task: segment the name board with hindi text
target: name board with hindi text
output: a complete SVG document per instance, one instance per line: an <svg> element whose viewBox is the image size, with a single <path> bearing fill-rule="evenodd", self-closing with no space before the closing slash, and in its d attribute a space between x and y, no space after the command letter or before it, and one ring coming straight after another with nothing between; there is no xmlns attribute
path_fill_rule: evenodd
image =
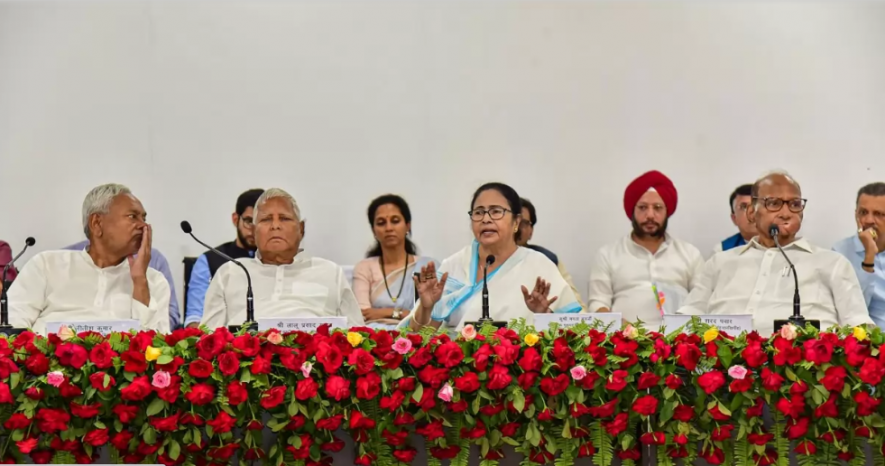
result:
<svg viewBox="0 0 885 466"><path fill-rule="evenodd" d="M718 330L723 331L733 336L739 336L743 331L750 332L754 329L752 315L744 315L739 315L664 315L663 321L666 331L672 331L690 322L693 317L698 317L700 321L708 325L715 326Z"/></svg>
<svg viewBox="0 0 885 466"><path fill-rule="evenodd" d="M89 321L78 321L46 322L46 334L57 334L62 326L66 326L75 333L90 331L105 335L115 332L129 332L133 330L139 330L141 326L139 321L134 319L121 319L117 320Z"/></svg>
<svg viewBox="0 0 885 466"><path fill-rule="evenodd" d="M621 330L622 313L549 313L547 314L538 314L534 315L535 327L538 329L548 329L552 323L557 323L559 328L565 328L572 327L580 323L585 323L592 326L594 325L594 321L598 321L596 328L602 329L607 327L611 330Z"/></svg>
<svg viewBox="0 0 885 466"><path fill-rule="evenodd" d="M276 318L260 318L256 320L260 331L264 331L272 329L276 329L283 333L295 331L314 332L321 326L327 324L330 326L330 330L338 328L344 329L348 328L346 317L339 317L334 317Z"/></svg>

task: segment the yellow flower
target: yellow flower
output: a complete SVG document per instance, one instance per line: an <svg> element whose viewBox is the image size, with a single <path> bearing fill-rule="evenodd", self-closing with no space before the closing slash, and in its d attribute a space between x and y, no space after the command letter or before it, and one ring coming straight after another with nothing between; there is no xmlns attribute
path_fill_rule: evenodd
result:
<svg viewBox="0 0 885 466"><path fill-rule="evenodd" d="M151 346L147 346L145 353L145 359L148 361L154 361L158 359L162 353L160 349Z"/></svg>
<svg viewBox="0 0 885 466"><path fill-rule="evenodd" d="M362 342L363 338L361 334L356 332L348 332L347 335L347 340L354 348Z"/></svg>
<svg viewBox="0 0 885 466"><path fill-rule="evenodd" d="M854 327L853 334L856 340L861 341L865 340L868 336L866 331L863 327L857 326L859 327Z"/></svg>
<svg viewBox="0 0 885 466"><path fill-rule="evenodd" d="M533 333L529 333L531 334L527 334L524 338L524 342L529 346L533 346L537 343L538 343L539 339L538 335L537 335Z"/></svg>
<svg viewBox="0 0 885 466"><path fill-rule="evenodd" d="M711 326L704 334L704 343L708 343L714 340L719 336L719 332L717 328L715 326Z"/></svg>

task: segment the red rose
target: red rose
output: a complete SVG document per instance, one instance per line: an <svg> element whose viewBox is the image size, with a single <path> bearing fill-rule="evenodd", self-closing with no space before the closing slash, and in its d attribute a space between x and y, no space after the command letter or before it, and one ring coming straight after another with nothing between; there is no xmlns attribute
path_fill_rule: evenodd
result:
<svg viewBox="0 0 885 466"><path fill-rule="evenodd" d="M240 367L240 360L238 354L232 351L227 351L218 356L218 363L219 371L225 376L232 376L237 373Z"/></svg>
<svg viewBox="0 0 885 466"><path fill-rule="evenodd" d="M124 364L124 370L128 372L139 374L143 373L147 370L148 364L143 353L130 350L125 352L120 356Z"/></svg>
<svg viewBox="0 0 885 466"><path fill-rule="evenodd" d="M414 459L417 453L417 451L413 448L409 448L407 449L397 450L393 451L393 455L398 461L406 463L411 463Z"/></svg>
<svg viewBox="0 0 885 466"><path fill-rule="evenodd" d="M341 366L343 362L343 357L341 351L337 346L324 342L320 342L317 347L316 357L318 362L322 364L326 373L331 374L337 371Z"/></svg>
<svg viewBox="0 0 885 466"><path fill-rule="evenodd" d="M114 387L116 383L114 378L107 374L103 372L96 372L89 376L89 379L91 386L100 392L104 392L108 391ZM107 376L107 385L105 385L105 379Z"/></svg>
<svg viewBox="0 0 885 466"><path fill-rule="evenodd" d="M822 435L819 438L829 443L834 443L836 440L841 441L846 437L846 432L840 429L835 431L835 436L833 432L826 432Z"/></svg>
<svg viewBox="0 0 885 466"><path fill-rule="evenodd" d="M210 448L208 452L208 456L222 462L227 462L239 448L239 443L230 443L222 447ZM305 444L309 446L311 443L310 436L302 436L302 441L303 449Z"/></svg>
<svg viewBox="0 0 885 466"><path fill-rule="evenodd" d="M487 368L490 360L490 356L494 353L490 345L484 344L473 353L474 360L474 365L475 369L481 372L485 371Z"/></svg>
<svg viewBox="0 0 885 466"><path fill-rule="evenodd" d="M506 367L495 364L489 372L489 376L487 386L488 389L493 390L501 390L507 388L512 381L512 377Z"/></svg>
<svg viewBox="0 0 885 466"><path fill-rule="evenodd" d="M819 339L805 341L803 345L805 352L805 359L817 365L821 365L831 361L834 348L831 342L823 338Z"/></svg>
<svg viewBox="0 0 885 466"><path fill-rule="evenodd" d="M416 405L422 409L422 411L426 412L435 407L435 397L434 390L427 387L424 387L421 399L415 404L414 399L411 403Z"/></svg>
<svg viewBox="0 0 885 466"><path fill-rule="evenodd" d="M54 451L48 450L41 450L37 451L33 451L29 454L31 458L35 464L49 464L51 460L54 455Z"/></svg>
<svg viewBox="0 0 885 466"><path fill-rule="evenodd" d="M800 395L805 394L808 390L808 386L804 381L799 380L799 381L794 382L790 389L790 395Z"/></svg>
<svg viewBox="0 0 885 466"><path fill-rule="evenodd" d="M382 384L381 377L376 373L372 372L365 376L357 379L356 384L356 395L358 399L365 400L371 400L376 398L380 393Z"/></svg>
<svg viewBox="0 0 885 466"><path fill-rule="evenodd" d="M307 378L299 381L296 388L295 393L296 398L300 401L305 401L317 395L318 385L313 379Z"/></svg>
<svg viewBox="0 0 885 466"><path fill-rule="evenodd" d="M76 385L71 384L70 380L66 377L63 383L59 388L60 395L64 398L74 398L83 395L83 391Z"/></svg>
<svg viewBox="0 0 885 466"><path fill-rule="evenodd" d="M522 370L526 372L537 371L541 371L543 361L538 351L533 347L529 347L524 352L519 361L519 365Z"/></svg>
<svg viewBox="0 0 885 466"><path fill-rule="evenodd" d="M412 354L409 358L409 362L415 369L419 369L430 362L433 357L433 354L428 345L420 348Z"/></svg>
<svg viewBox="0 0 885 466"><path fill-rule="evenodd" d="M41 408L37 412L35 417L38 429L44 433L52 433L62 431L68 429L68 423L70 420L70 415L62 409Z"/></svg>
<svg viewBox="0 0 885 466"><path fill-rule="evenodd" d="M704 450L698 456L703 459L708 463L712 465L719 465L723 464L725 460L725 456L724 451L716 447L712 447Z"/></svg>
<svg viewBox="0 0 885 466"><path fill-rule="evenodd" d="M460 432L460 438L465 439L478 439L484 437L486 434L486 427L482 421L477 421L476 425L471 428L463 427Z"/></svg>
<svg viewBox="0 0 885 466"><path fill-rule="evenodd" d="M233 340L232 345L235 349L239 350L244 356L251 358L257 355L260 350L260 339L249 334L245 334L237 337Z"/></svg>
<svg viewBox="0 0 885 466"><path fill-rule="evenodd" d="M214 419L206 422L206 425L212 427L214 433L218 434L230 432L236 424L237 420L226 412L222 410Z"/></svg>
<svg viewBox="0 0 885 466"><path fill-rule="evenodd" d="M103 429L95 429L87 433L83 439L84 443L91 445L95 447L101 446L109 442L108 428Z"/></svg>
<svg viewBox="0 0 885 466"><path fill-rule="evenodd" d="M445 448L441 447L431 447L430 450L431 454L434 458L441 459L453 459L457 457L461 450L461 449L458 445L453 445Z"/></svg>
<svg viewBox="0 0 885 466"><path fill-rule="evenodd" d="M711 371L700 376L697 381L700 388L708 395L715 392L725 385L726 380L723 374L718 371Z"/></svg>
<svg viewBox="0 0 885 466"><path fill-rule="evenodd" d="M55 354L58 359L60 364L64 366L74 367L76 369L80 369L87 362L88 358L87 352L83 347L73 343L64 343L56 348Z"/></svg>
<svg viewBox="0 0 885 466"><path fill-rule="evenodd" d="M480 410L480 414L482 414L490 417L494 415L499 413L505 409L504 405L500 403L496 403L498 404L494 404L483 406Z"/></svg>
<svg viewBox="0 0 885 466"><path fill-rule="evenodd" d="M205 425L203 418L198 415L193 414L189 412L185 412L187 413L182 414L179 421L181 425L186 425L201 426Z"/></svg>
<svg viewBox="0 0 885 466"><path fill-rule="evenodd" d="M33 375L41 375L45 374L49 371L50 363L49 359L42 352L37 352L28 357L25 362L25 366Z"/></svg>
<svg viewBox="0 0 885 466"><path fill-rule="evenodd" d="M570 384L570 380L568 376L564 374L561 374L554 378L548 377L543 378L540 385L541 390L548 395L555 396L564 392Z"/></svg>
<svg viewBox="0 0 885 466"><path fill-rule="evenodd" d="M554 419L554 415L553 411L549 408L546 408L537 415L538 422L539 421L544 422L548 422L553 420Z"/></svg>
<svg viewBox="0 0 885 466"><path fill-rule="evenodd" d="M507 366L511 365L515 363L520 351L520 345L513 344L509 339L503 339L493 348L497 358L497 363Z"/></svg>
<svg viewBox="0 0 885 466"><path fill-rule="evenodd" d="M199 378L209 378L214 370L214 367L212 363L204 359L200 359L195 360L189 364L188 368L188 372L192 377Z"/></svg>
<svg viewBox="0 0 885 466"><path fill-rule="evenodd" d="M872 438L875 434L875 430L867 426L859 426L855 431L855 436L859 437Z"/></svg>
<svg viewBox="0 0 885 466"><path fill-rule="evenodd" d="M438 346L434 352L435 357L437 362L448 368L452 368L461 363L464 357L463 352L458 344L454 342L449 342ZM516 352L518 353L518 346Z"/></svg>
<svg viewBox="0 0 885 466"><path fill-rule="evenodd" d="M380 403L380 408L388 410L392 412L399 408L405 400L406 396L402 391L395 391L389 396L385 396L381 398Z"/></svg>
<svg viewBox="0 0 885 466"><path fill-rule="evenodd" d="M825 371L825 375L821 382L827 390L832 391L841 392L841 391L845 384L845 379L847 376L847 372L844 367L838 366L832 366Z"/></svg>
<svg viewBox="0 0 885 466"><path fill-rule="evenodd" d="M762 369L761 376L762 384L764 389L775 392L779 390L785 380L782 376L770 370L767 367Z"/></svg>
<svg viewBox="0 0 885 466"><path fill-rule="evenodd" d="M667 377L665 381L665 385L669 388L675 390L681 387L683 383L682 379L674 374L672 374Z"/></svg>
<svg viewBox="0 0 885 466"><path fill-rule="evenodd" d="M135 436L132 432L124 430L124 431L114 434L113 438L110 439L111 444L117 449L123 451L128 451L129 447L128 446L130 441Z"/></svg>
<svg viewBox="0 0 885 466"><path fill-rule="evenodd" d="M334 375L327 380L325 388L326 395L338 401L341 401L346 398L350 397L350 382L342 377Z"/></svg>
<svg viewBox="0 0 885 466"><path fill-rule="evenodd" d="M647 372L643 372L640 376L638 383L638 390L646 390L651 388L656 387L661 378L653 373Z"/></svg>
<svg viewBox="0 0 885 466"><path fill-rule="evenodd" d="M871 353L870 347L866 344L858 341L853 335L849 335L844 342L844 347L847 363L853 367L856 367L862 364Z"/></svg>
<svg viewBox="0 0 885 466"><path fill-rule="evenodd" d="M7 421L3 424L5 428L11 430L20 429L24 429L30 426L33 420L20 413L13 413Z"/></svg>
<svg viewBox="0 0 885 466"><path fill-rule="evenodd" d="M465 412L468 408L468 403L462 399L457 402L452 402L447 405L449 410L453 412L458 413Z"/></svg>
<svg viewBox="0 0 885 466"><path fill-rule="evenodd" d="M517 379L518 385L524 390L528 390L534 387L539 374L535 372L525 372L527 373L520 374Z"/></svg>
<svg viewBox="0 0 885 466"><path fill-rule="evenodd" d="M248 392L245 384L239 381L233 381L227 386L227 390L226 392L229 403L233 406L237 406L248 400Z"/></svg>
<svg viewBox="0 0 885 466"><path fill-rule="evenodd" d="M81 405L72 401L71 406L71 414L75 416L80 418L87 419L95 417L99 414L102 404L101 402L85 405Z"/></svg>
<svg viewBox="0 0 885 466"><path fill-rule="evenodd" d="M601 378L601 377L597 372L593 371L588 371L584 378L583 378L577 383L582 389L586 390L591 391L595 388L596 384Z"/></svg>
<svg viewBox="0 0 885 466"><path fill-rule="evenodd" d="M831 393L830 397L821 405L815 409L815 417L819 418L823 418L827 417L834 418L839 417L838 408L836 404L836 394Z"/></svg>
<svg viewBox="0 0 885 466"><path fill-rule="evenodd" d="M616 455L619 459L624 460L637 460L641 459L641 453L637 446L637 448L626 450L617 451Z"/></svg>
<svg viewBox="0 0 885 466"><path fill-rule="evenodd" d="M31 387L26 389L24 393L29 399L37 401L41 401L45 393L42 389L35 387Z"/></svg>
<svg viewBox="0 0 885 466"><path fill-rule="evenodd" d="M608 362L607 354L606 348L595 345L593 345L586 348L585 352L589 354L594 361L594 365L599 366L605 366Z"/></svg>
<svg viewBox="0 0 885 466"><path fill-rule="evenodd" d="M133 421L136 417L138 413L138 406L129 405L123 404L115 405L112 411L123 424L127 424Z"/></svg>
<svg viewBox="0 0 885 466"><path fill-rule="evenodd" d="M267 359L260 356L254 358L250 367L250 372L255 375L268 374L271 372L271 362Z"/></svg>
<svg viewBox="0 0 885 466"><path fill-rule="evenodd" d="M695 344L683 343L678 343L675 351L677 363L685 368L689 371L694 371L702 354L699 348Z"/></svg>
<svg viewBox="0 0 885 466"><path fill-rule="evenodd" d="M151 385L147 376L138 376L128 386L120 390L121 398L127 401L140 401L147 397L152 391Z"/></svg>
<svg viewBox="0 0 885 466"><path fill-rule="evenodd" d="M339 414L328 418L323 418L316 422L316 426L318 429L325 430L333 431L337 430L340 426L344 416Z"/></svg>
<svg viewBox="0 0 885 466"><path fill-rule="evenodd" d="M616 356L628 358L626 359L628 360L621 363L621 368L627 368L635 365L638 361L638 354L637 356L638 344L636 341L622 338L620 334L616 334L612 339L614 346L613 352Z"/></svg>
<svg viewBox="0 0 885 466"><path fill-rule="evenodd" d="M277 386L269 389L264 392L261 397L260 404L264 409L272 409L281 404L285 399L286 391L286 387L282 386Z"/></svg>
<svg viewBox="0 0 885 466"><path fill-rule="evenodd" d="M798 454L803 455L810 456L814 455L817 451L815 444L811 440L806 440L799 443L794 450Z"/></svg>
<svg viewBox="0 0 885 466"><path fill-rule="evenodd" d="M858 376L863 382L874 386L879 384L882 380L883 376L885 376L885 367L878 359L872 358L867 358L860 369Z"/></svg>
<svg viewBox="0 0 885 466"><path fill-rule="evenodd" d="M181 391L181 377L177 375L172 375L170 378L170 382L168 386L164 388L154 388L159 398L170 403L174 403L176 402Z"/></svg>
<svg viewBox="0 0 885 466"><path fill-rule="evenodd" d="M171 374L177 373L178 370L185 362L183 358L179 356L175 356L171 362L164 364L157 364L156 366L157 370L161 370L167 372Z"/></svg>
<svg viewBox="0 0 885 466"><path fill-rule="evenodd" d="M650 416L657 411L658 403L658 399L654 396L650 395L646 395L637 399L632 406L632 410L637 413L643 416Z"/></svg>
<svg viewBox="0 0 885 466"><path fill-rule="evenodd" d="M664 445L666 442L666 437L665 433L661 432L649 432L644 434L640 437L640 441L644 444L649 445Z"/></svg>
<svg viewBox="0 0 885 466"><path fill-rule="evenodd" d="M163 417L158 417L150 418L149 421L150 425L160 432L173 432L178 430L180 422L180 413L176 413L169 416Z"/></svg>
<svg viewBox="0 0 885 466"><path fill-rule="evenodd" d="M280 361L283 365L283 366L292 371L299 371L305 359L305 355L299 350L280 347L283 352L279 354Z"/></svg>
<svg viewBox="0 0 885 466"><path fill-rule="evenodd" d="M418 379L425 384L429 384L432 388L437 389L441 387L449 378L449 369L439 368L429 365L427 365L418 372Z"/></svg>
<svg viewBox="0 0 885 466"><path fill-rule="evenodd" d="M774 434L766 433L767 434L749 433L747 437L748 442L754 445L758 445L763 446L770 442L774 438Z"/></svg>
<svg viewBox="0 0 885 466"><path fill-rule="evenodd" d="M609 422L603 422L603 426L606 430L611 436L616 436L627 429L628 425L628 413L619 413L613 420Z"/></svg>
<svg viewBox="0 0 885 466"><path fill-rule="evenodd" d="M588 408L588 414L594 417L599 418L603 418L613 416L617 406L618 400L614 399L602 405Z"/></svg>
<svg viewBox="0 0 885 466"><path fill-rule="evenodd" d="M480 385L477 374L472 372L468 372L462 376L454 379L456 389L464 393L472 393L479 389Z"/></svg>
<svg viewBox="0 0 885 466"><path fill-rule="evenodd" d="M755 342L748 345L741 354L749 367L754 368L762 367L768 360L768 356L762 348L761 343Z"/></svg>
<svg viewBox="0 0 885 466"><path fill-rule="evenodd" d="M200 406L212 402L215 396L215 388L211 385L204 383L197 383L191 389L191 391L186 394L185 397L190 403Z"/></svg>
<svg viewBox="0 0 885 466"><path fill-rule="evenodd" d="M719 426L714 429L711 435L712 440L717 441L725 441L731 438L734 427L733 425L722 425L724 426Z"/></svg>
<svg viewBox="0 0 885 466"><path fill-rule="evenodd" d="M588 442L580 445L578 458L582 458L591 457L595 454L595 448L592 442Z"/></svg>
<svg viewBox="0 0 885 466"><path fill-rule="evenodd" d="M15 442L20 452L24 454L27 454L34 450L39 445L39 440L36 438L30 437L32 438L25 438L22 440ZM9 463L4 462L3 464L15 464L15 462Z"/></svg>
<svg viewBox="0 0 885 466"><path fill-rule="evenodd" d="M746 409L746 414L748 418L760 417L762 416L765 404L761 396L755 400L755 404L751 407Z"/></svg>
<svg viewBox="0 0 885 466"><path fill-rule="evenodd" d="M221 333L216 331L215 333L203 335L196 345L199 357L208 360L212 360L222 352L227 343L225 336Z"/></svg>
<svg viewBox="0 0 885 466"><path fill-rule="evenodd" d="M862 391L854 394L854 399L857 404L857 414L860 416L869 416L875 414L878 408L881 403L880 399L872 397L869 393Z"/></svg>
<svg viewBox="0 0 885 466"><path fill-rule="evenodd" d="M673 419L684 422L688 422L692 420L695 414L694 409L692 406L680 404L676 406L674 410Z"/></svg>
<svg viewBox="0 0 885 466"><path fill-rule="evenodd" d="M416 381L415 377L403 377L395 382L396 390L404 392L411 392L415 390L416 385Z"/></svg>
<svg viewBox="0 0 885 466"><path fill-rule="evenodd" d="M554 340L554 347L550 354L554 360L559 369L564 371L568 370L575 365L575 358L574 353L569 346L565 338L561 337Z"/></svg>
<svg viewBox="0 0 885 466"><path fill-rule="evenodd" d="M443 424L443 420L436 420L416 429L415 433L419 435L424 436L427 441L432 441L444 437L445 435Z"/></svg>
<svg viewBox="0 0 885 466"><path fill-rule="evenodd" d="M811 419L803 417L798 419L788 418L787 420L784 434L791 440L797 439L805 435L808 431L810 420Z"/></svg>
<svg viewBox="0 0 885 466"><path fill-rule="evenodd" d="M727 421L731 419L731 416L724 413L719 409L718 403L708 410L709 413L714 420L721 421Z"/></svg>
<svg viewBox="0 0 885 466"><path fill-rule="evenodd" d="M672 350L670 345L668 345L663 339L659 338L654 341L654 352L649 358L653 363L657 363L663 359L668 358L671 354Z"/></svg>
<svg viewBox="0 0 885 466"><path fill-rule="evenodd" d="M348 364L355 368L355 372L359 375L365 375L374 370L375 364L375 358L368 352L360 348L355 348L348 358Z"/></svg>
<svg viewBox="0 0 885 466"><path fill-rule="evenodd" d="M354 466L371 466L374 462L377 456L369 453L359 457L354 460ZM460 451L460 447L456 447L459 451Z"/></svg>
<svg viewBox="0 0 885 466"><path fill-rule="evenodd" d="M623 370L615 370L612 375L604 387L608 390L615 391L615 392L623 390L627 384L626 378L628 375L627 371Z"/></svg>
<svg viewBox="0 0 885 466"><path fill-rule="evenodd" d="M733 393L740 393L745 392L753 388L754 380L752 376L748 374L742 379L737 379L732 381L729 386L729 390Z"/></svg>
<svg viewBox="0 0 885 466"><path fill-rule="evenodd" d="M793 346L793 342L778 336L775 337L773 345L775 349L774 361L776 366L793 365L801 361L802 355L801 348L795 347Z"/></svg>
<svg viewBox="0 0 885 466"><path fill-rule="evenodd" d="M375 421L369 418L364 415L359 411L353 410L351 414L349 422L349 426L351 430L362 429L370 429L374 428L376 424Z"/></svg>
<svg viewBox="0 0 885 466"><path fill-rule="evenodd" d="M791 399L784 398L780 398L776 404L776 408L786 416L793 418L800 418L805 408L805 398L801 395L792 395Z"/></svg>

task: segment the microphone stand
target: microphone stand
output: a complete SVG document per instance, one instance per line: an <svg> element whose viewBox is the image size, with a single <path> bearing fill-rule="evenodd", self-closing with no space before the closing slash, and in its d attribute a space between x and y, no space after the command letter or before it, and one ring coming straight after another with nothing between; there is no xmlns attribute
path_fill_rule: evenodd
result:
<svg viewBox="0 0 885 466"><path fill-rule="evenodd" d="M490 317L489 300L489 293L487 285L487 271L489 266L494 263L495 259L494 255L489 255L487 258L483 268L483 278L482 301L482 316L477 322L467 322L479 328L488 323L498 328L504 328L507 326L507 322L501 321L495 321Z"/></svg>
<svg viewBox="0 0 885 466"><path fill-rule="evenodd" d="M801 314L800 297L797 273L795 267L779 243L779 230L777 225L771 225L769 232L773 239L776 246L783 256L789 265L791 274L793 275L794 281L793 314L787 319L774 319L774 328L775 332L779 331L782 326L789 323L799 328L805 328L806 324L810 323L815 329L820 330L820 320L809 320L804 318Z"/></svg>
<svg viewBox="0 0 885 466"><path fill-rule="evenodd" d="M13 265L24 253L29 247L35 244L34 237L28 237L24 248L3 268L1 280L2 280L2 292L0 292L0 334L4 334L8 336L17 335L22 333L28 329L16 328L9 324L8 303L8 289L10 284L7 280L7 272Z"/></svg>

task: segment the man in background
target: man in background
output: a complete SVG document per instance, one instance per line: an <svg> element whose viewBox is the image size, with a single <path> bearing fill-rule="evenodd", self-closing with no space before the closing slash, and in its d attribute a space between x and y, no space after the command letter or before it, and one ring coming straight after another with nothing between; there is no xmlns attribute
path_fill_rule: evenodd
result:
<svg viewBox="0 0 885 466"><path fill-rule="evenodd" d="M650 171L633 180L624 192L624 211L632 223L632 232L615 243L605 246L600 250L591 266L589 286L588 312L612 312L621 313L624 321L633 322L638 319L647 324L649 328L657 328L662 322L663 313L673 313L693 288L703 269L704 262L701 253L695 246L674 238L667 234L668 221L676 212L678 197L677 191L671 180L658 171Z"/></svg>
<svg viewBox="0 0 885 466"><path fill-rule="evenodd" d="M265 190L259 189L251 189L240 194L236 201L235 210L231 217L231 221L237 232L237 238L233 241L222 244L215 248L235 259L254 257L256 249L254 235L253 210L256 203ZM188 286L187 297L187 308L185 312L185 326L197 327L202 319L206 293L216 272L227 260L208 250L198 258L192 270Z"/></svg>
<svg viewBox="0 0 885 466"><path fill-rule="evenodd" d="M736 188L730 196L729 201L732 222L738 228L739 232L717 244L714 250L714 254L720 252L729 250L746 244L757 234L754 219L750 218L747 214L748 209L752 201L751 198L752 184L745 184Z"/></svg>
<svg viewBox="0 0 885 466"><path fill-rule="evenodd" d="M858 233L835 244L833 250L845 256L852 265L859 281L870 316L879 327L885 328L885 183L877 182L862 187L857 194L855 217L858 228Z"/></svg>
<svg viewBox="0 0 885 466"><path fill-rule="evenodd" d="M571 287L574 294L583 310L585 306L575 285L572 278L561 261L556 254L546 248L528 243L532 238L534 225L537 223L536 207L527 199L521 197L522 213L517 233L516 241L519 246L525 247L541 253L548 257L553 263L557 265L559 271L566 283Z"/></svg>

